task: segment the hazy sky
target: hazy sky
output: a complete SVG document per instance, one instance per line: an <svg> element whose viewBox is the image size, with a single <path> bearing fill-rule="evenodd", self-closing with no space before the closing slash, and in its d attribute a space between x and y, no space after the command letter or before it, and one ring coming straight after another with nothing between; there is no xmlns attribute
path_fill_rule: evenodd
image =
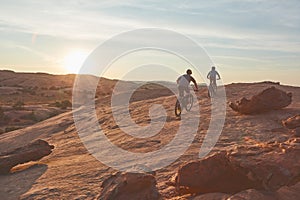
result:
<svg viewBox="0 0 300 200"><path fill-rule="evenodd" d="M91 1L77 0L53 1L22 0L18 1L10 0L0 0L0 69L9 69L17 71L38 71L58 74L75 72L81 61L101 43L117 34L134 29L152 27L169 29L187 35L203 47L216 65L220 72L225 83L236 82L246 82L266 80L273 80L292 85L300 85L300 0L294 0L217 0L213 1L177 0L170 1L154 0L99 0ZM111 73L110 78L119 78L117 73ZM166 79L171 80L172 76L166 76Z"/></svg>

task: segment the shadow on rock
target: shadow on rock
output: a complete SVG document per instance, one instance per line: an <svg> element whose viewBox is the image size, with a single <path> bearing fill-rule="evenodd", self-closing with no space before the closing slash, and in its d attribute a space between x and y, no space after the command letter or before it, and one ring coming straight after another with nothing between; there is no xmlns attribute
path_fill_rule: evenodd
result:
<svg viewBox="0 0 300 200"><path fill-rule="evenodd" d="M43 175L47 169L47 165L41 164L37 164L39 165L34 165L27 169L27 170L19 172L6 175L0 175L0 195L1 199L10 200L20 199L20 196L30 190L37 179Z"/></svg>
<svg viewBox="0 0 300 200"><path fill-rule="evenodd" d="M42 140L39 139L22 147L17 148L9 152L4 152L0 154L0 174L8 174L13 167L19 164L21 164L32 161L36 161L44 157L45 156L49 155L54 147L53 145L49 145L46 141Z"/></svg>

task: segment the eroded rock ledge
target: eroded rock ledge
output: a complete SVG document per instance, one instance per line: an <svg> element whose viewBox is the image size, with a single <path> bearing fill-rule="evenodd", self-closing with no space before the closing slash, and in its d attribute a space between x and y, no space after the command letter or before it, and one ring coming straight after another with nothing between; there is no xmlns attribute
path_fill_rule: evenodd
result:
<svg viewBox="0 0 300 200"><path fill-rule="evenodd" d="M44 157L45 156L49 155L54 147L53 145L49 145L46 141L39 139L25 146L17 148L9 152L5 152L0 154L0 174L9 174L10 170L15 166L19 164L21 164L32 161L36 161Z"/></svg>
<svg viewBox="0 0 300 200"><path fill-rule="evenodd" d="M273 86L264 90L258 94L253 96L250 100L244 97L238 101L234 103L234 102L229 103L229 107L233 109L233 110L242 114L257 114L269 111L274 110L280 109L286 107L291 104L292 100L292 93L287 93Z"/></svg>

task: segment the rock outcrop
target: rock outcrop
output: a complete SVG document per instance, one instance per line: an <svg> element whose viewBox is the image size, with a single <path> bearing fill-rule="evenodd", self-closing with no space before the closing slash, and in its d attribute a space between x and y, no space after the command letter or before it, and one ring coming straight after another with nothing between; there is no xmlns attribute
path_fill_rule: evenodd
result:
<svg viewBox="0 0 300 200"><path fill-rule="evenodd" d="M232 102L228 105L235 111L244 114L257 114L265 112L272 110L280 109L286 107L291 104L292 100L292 95L291 93L287 93L283 91L278 89L273 86L273 87L268 88L258 94L253 96L250 100L244 97L240 100L235 103Z"/></svg>
<svg viewBox="0 0 300 200"><path fill-rule="evenodd" d="M176 187L177 191L181 194L192 193L210 193L214 192L225 193L235 193L246 189L253 188L260 188L262 187L259 183L249 179L247 176L246 171L236 163L234 161L230 160L226 153L222 152L213 155L207 158L197 161L191 162L179 168L179 169L176 181Z"/></svg>
<svg viewBox="0 0 300 200"><path fill-rule="evenodd" d="M291 138L284 142L280 143L266 144L263 146L241 146L226 153L224 152L214 154L201 160L188 163L179 168L175 182L176 189L179 194L193 194L216 193L219 195L223 193L232 194L242 192L235 197L238 199L248 199L243 196L255 196L255 199L271 199L276 195L282 195L286 189L282 188L300 183L300 163L295 159L300 153L300 138ZM291 187L289 190L294 191ZM256 150L256 154L252 153ZM293 192L291 195L295 195ZM214 195L210 195L212 198ZM279 190L278 194L276 192Z"/></svg>
<svg viewBox="0 0 300 200"><path fill-rule="evenodd" d="M13 167L19 164L22 164L31 161L36 161L44 157L45 156L49 155L54 147L53 145L49 145L46 141L42 140L39 139L25 146L17 148L9 152L7 152L1 153L0 158L0 174L8 174Z"/></svg>
<svg viewBox="0 0 300 200"><path fill-rule="evenodd" d="M254 200L252 199L259 200L299 200L300 198L300 192L299 194L300 188L300 181L296 184L291 186L284 186L279 189L276 191L265 191L252 189L244 190L238 193L232 195L221 193L211 193L207 194L199 195L191 199L194 200L229 200L227 199L234 200L241 200L239 199L248 200Z"/></svg>
<svg viewBox="0 0 300 200"><path fill-rule="evenodd" d="M141 199L146 200L154 200L161 199L161 196L158 191L156 187L156 180L154 176L150 174L140 173L116 173L104 181L101 186L103 189L101 193L96 199L103 200L121 200L126 199L137 200Z"/></svg>

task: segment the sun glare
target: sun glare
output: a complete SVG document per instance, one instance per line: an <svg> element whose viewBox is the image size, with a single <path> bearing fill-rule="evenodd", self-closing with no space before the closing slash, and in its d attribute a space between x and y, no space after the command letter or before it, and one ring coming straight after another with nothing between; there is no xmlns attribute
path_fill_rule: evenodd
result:
<svg viewBox="0 0 300 200"><path fill-rule="evenodd" d="M68 73L78 73L80 68L85 60L87 58L88 54L86 51L80 50L76 50L71 52L64 58L63 65L63 66Z"/></svg>

